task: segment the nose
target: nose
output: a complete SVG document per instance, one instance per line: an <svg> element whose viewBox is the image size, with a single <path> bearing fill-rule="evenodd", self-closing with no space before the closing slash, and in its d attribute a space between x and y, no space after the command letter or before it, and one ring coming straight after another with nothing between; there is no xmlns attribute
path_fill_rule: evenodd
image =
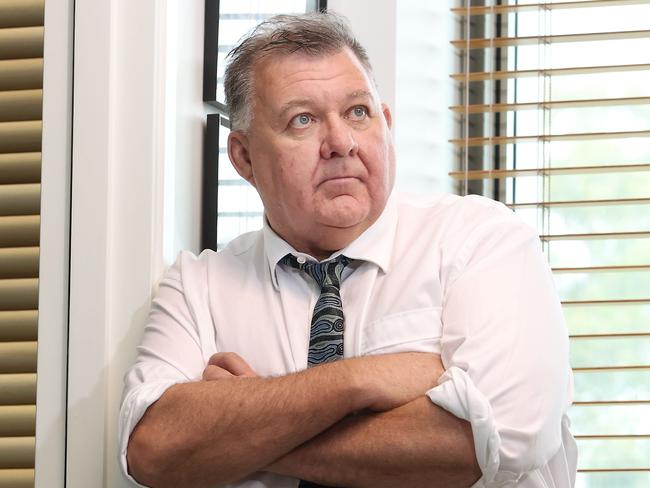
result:
<svg viewBox="0 0 650 488"><path fill-rule="evenodd" d="M352 128L344 121L340 120L331 120L326 123L324 127L325 131L323 135L320 152L323 159L330 159L338 157L355 156L358 150L358 145L354 137Z"/></svg>

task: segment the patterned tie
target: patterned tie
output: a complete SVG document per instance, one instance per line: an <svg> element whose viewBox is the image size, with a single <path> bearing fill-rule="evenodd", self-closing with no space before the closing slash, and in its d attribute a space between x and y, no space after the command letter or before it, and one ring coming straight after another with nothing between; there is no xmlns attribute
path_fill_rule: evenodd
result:
<svg viewBox="0 0 650 488"><path fill-rule="evenodd" d="M340 293L340 285L342 272L351 261L347 257L340 255L336 259L323 263L304 262L300 263L295 256L288 254L283 258L283 262L306 273L314 279L321 288L320 295L317 301L312 315L308 359L308 367L336 360L343 358L343 346L344 318ZM323 485L300 479L299 488L329 488Z"/></svg>
<svg viewBox="0 0 650 488"><path fill-rule="evenodd" d="M336 259L322 263L306 262L300 263L295 256L288 254L283 259L284 263L302 271L312 277L321 288L320 295L317 301L312 315L308 359L308 367L340 359L343 357L344 318L340 293L340 285L342 272L352 260L340 254Z"/></svg>

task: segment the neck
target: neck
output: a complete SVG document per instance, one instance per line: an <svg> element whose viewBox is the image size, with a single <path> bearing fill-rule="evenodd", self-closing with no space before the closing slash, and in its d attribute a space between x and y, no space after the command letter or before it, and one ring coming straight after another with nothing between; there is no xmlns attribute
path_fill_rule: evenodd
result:
<svg viewBox="0 0 650 488"><path fill-rule="evenodd" d="M274 232L294 248L296 251L310 255L320 261L324 260L334 253L346 247L361 235L365 231L367 227L352 229L327 228L315 233L307 238L295 235L289 232L283 232L279 229L275 228L267 219L268 224Z"/></svg>

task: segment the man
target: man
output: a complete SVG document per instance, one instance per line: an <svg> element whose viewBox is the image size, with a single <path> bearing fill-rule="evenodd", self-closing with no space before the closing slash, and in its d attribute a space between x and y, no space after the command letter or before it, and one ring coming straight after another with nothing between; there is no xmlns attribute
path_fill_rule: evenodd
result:
<svg viewBox="0 0 650 488"><path fill-rule="evenodd" d="M564 412L570 403L571 385L566 334L552 280L534 233L502 205L479 197L441 196L413 202L392 193L395 169L390 109L379 101L368 57L340 17L330 14L276 17L262 24L231 53L225 85L232 126L228 153L237 171L258 190L265 207L265 229L241 236L220 253L182 254L159 286L136 365L128 372L121 416L122 465L127 473L144 485L156 487L288 487L321 485L351 487L572 486L575 472L575 447Z"/></svg>

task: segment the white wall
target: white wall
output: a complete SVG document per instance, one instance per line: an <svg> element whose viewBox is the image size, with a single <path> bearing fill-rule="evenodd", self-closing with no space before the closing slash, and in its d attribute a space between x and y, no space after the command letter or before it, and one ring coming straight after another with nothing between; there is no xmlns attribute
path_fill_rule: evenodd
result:
<svg viewBox="0 0 650 488"><path fill-rule="evenodd" d="M66 372L68 313L68 281L69 259L71 142L72 126L72 46L73 0L47 0L45 7L43 97L43 134L42 147L40 251L39 256L39 303L37 399L35 460L35 488L62 488L64 484L65 458Z"/></svg>
<svg viewBox="0 0 650 488"><path fill-rule="evenodd" d="M396 78L396 15L397 11L396 0L328 0L328 9L338 12L347 17L356 36L367 51L373 68L381 99L393 109L395 108Z"/></svg>
<svg viewBox="0 0 650 488"><path fill-rule="evenodd" d="M204 115L201 92L203 29L203 1L166 0L95 2L91 0L75 0L74 140L72 151L72 233L71 237L67 452L67 487L129 487L117 464L117 422L124 372L132 363L149 307L152 287L180 248L199 251L200 183Z"/></svg>
<svg viewBox="0 0 650 488"><path fill-rule="evenodd" d="M153 276L160 271L161 197L158 193L162 163L159 148L162 138L156 97L164 88L164 77L157 78L158 54L154 48L158 28L162 30L158 8L164 8L165 2L94 2L90 0L75 0L74 132L72 174L72 226L71 243L67 455L67 487L126 487L116 467L116 422L121 392L121 375L134 356L134 346L140 338L142 324L148 309Z"/></svg>
<svg viewBox="0 0 650 488"><path fill-rule="evenodd" d="M397 3L396 70L395 140L398 163L396 187L400 190L423 194L453 191L452 182L447 173L452 170L454 161L453 147L448 141L453 138L454 118L449 108L453 100L453 82L449 75L453 72L455 57L449 42L453 39L454 17L449 10L455 4L455 0L439 0L428 2L417 0L402 0Z"/></svg>

